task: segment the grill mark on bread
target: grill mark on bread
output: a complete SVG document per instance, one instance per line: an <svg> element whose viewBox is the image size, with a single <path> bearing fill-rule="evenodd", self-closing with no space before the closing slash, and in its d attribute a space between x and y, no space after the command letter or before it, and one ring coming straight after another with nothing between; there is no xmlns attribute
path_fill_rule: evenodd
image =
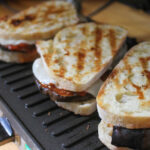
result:
<svg viewBox="0 0 150 150"><path fill-rule="evenodd" d="M125 66L125 70L127 70L129 74L128 78L128 82L136 89L136 93L139 97L139 99L144 99L144 95L142 91L141 87L140 87L136 85L131 81L129 77L130 77L131 74L132 76L132 70L131 72L132 68L131 66L128 62L128 57L132 57L132 53L131 55L129 54L127 55L126 56L124 60Z"/></svg>
<svg viewBox="0 0 150 150"><path fill-rule="evenodd" d="M84 70L84 66L85 62L84 64L86 56L86 51L88 51L84 49L86 46L86 42L85 41L81 41L80 46L78 46L82 48L78 49L78 52L75 52L74 55L75 56L77 57L77 62L76 67L77 75L76 73L75 77L77 80L81 80L82 75L81 74L80 72L83 70Z"/></svg>
<svg viewBox="0 0 150 150"><path fill-rule="evenodd" d="M24 21L31 21L35 19L35 16L31 15L26 15L24 19Z"/></svg>
<svg viewBox="0 0 150 150"><path fill-rule="evenodd" d="M66 69L62 64L60 68L59 76L63 78L65 74L66 70Z"/></svg>
<svg viewBox="0 0 150 150"><path fill-rule="evenodd" d="M101 29L97 27L95 31L95 47L91 49L95 50L94 51L94 54L96 58L95 63L95 67L96 65L95 70L96 71L98 71L100 69L101 55L101 51L102 51L100 46L99 45L100 41L101 43L102 37L102 30Z"/></svg>
<svg viewBox="0 0 150 150"><path fill-rule="evenodd" d="M56 62L57 63L58 63L60 67L59 70L55 70L53 71L57 74L56 75L63 78L64 77L67 70L66 69L64 64L63 63L64 59L63 61L63 57L58 57L60 58L55 60Z"/></svg>
<svg viewBox="0 0 150 150"><path fill-rule="evenodd" d="M110 77L113 81L114 79L114 83L117 89L120 89L121 85L119 83L119 77L118 79L117 74L119 74L119 72L116 68L115 71L114 69L110 75Z"/></svg>
<svg viewBox="0 0 150 150"><path fill-rule="evenodd" d="M66 71L67 71L65 67L61 62L63 62L62 58L58 59L60 60L56 60L60 65L60 66L59 70L54 69L54 74L55 72L56 76L62 77L62 79L65 75Z"/></svg>
<svg viewBox="0 0 150 150"><path fill-rule="evenodd" d="M44 54L43 56L48 66L50 66L50 62L52 55L51 53L47 54Z"/></svg>
<svg viewBox="0 0 150 150"><path fill-rule="evenodd" d="M138 94L139 98L140 99L144 99L144 95L142 91L140 90L142 90L141 87L138 86L131 82L132 85L135 89L136 87L136 93Z"/></svg>
<svg viewBox="0 0 150 150"><path fill-rule="evenodd" d="M138 95L139 99L144 99L144 95L142 91L142 88L136 85L128 78L128 82L127 83L129 82L136 90L136 94Z"/></svg>
<svg viewBox="0 0 150 150"><path fill-rule="evenodd" d="M116 44L115 31L112 29L110 29L109 32L109 37L110 43L112 54L113 56L116 52Z"/></svg>
<svg viewBox="0 0 150 150"><path fill-rule="evenodd" d="M84 62L86 55L85 51L86 50L82 49L77 53L77 60L78 58L77 65L77 71L79 72L84 69Z"/></svg>
<svg viewBox="0 0 150 150"><path fill-rule="evenodd" d="M150 57L146 57L148 58L140 58L140 61L144 70L147 68L147 61L150 60Z"/></svg>
<svg viewBox="0 0 150 150"><path fill-rule="evenodd" d="M21 19L12 19L11 22L12 25L17 26L21 24L22 22L27 21L31 21L35 19L35 16L29 15L25 15L27 16L23 16L25 17Z"/></svg>
<svg viewBox="0 0 150 150"><path fill-rule="evenodd" d="M130 56L126 56L124 60L125 67L125 71L126 69L130 75L131 73L132 68L128 62L128 57Z"/></svg>
<svg viewBox="0 0 150 150"><path fill-rule="evenodd" d="M81 30L84 35L88 34L87 33L87 28L86 27L82 27Z"/></svg>
<svg viewBox="0 0 150 150"><path fill-rule="evenodd" d="M11 22L12 25L17 26L21 24L22 22L22 20L18 19L13 19Z"/></svg>
<svg viewBox="0 0 150 150"><path fill-rule="evenodd" d="M143 69L143 74L147 77L147 81L148 81L147 85L144 86L144 89L147 89L150 85L150 72L147 70L148 64L147 64L149 60L150 62L150 57L145 57L147 58L140 58L140 61L142 65Z"/></svg>
<svg viewBox="0 0 150 150"><path fill-rule="evenodd" d="M66 9L66 8L62 6L59 8L58 8L54 5L50 6L49 7L45 12L44 16L43 17L48 19L46 20L50 20L52 19L48 17L51 15L55 15L53 14L58 15L64 14L62 13L65 12L66 12L70 9ZM54 17L52 20L54 21L50 23L53 24L57 21L55 20L59 20L58 19L56 16L54 20ZM63 19L62 22L64 21ZM62 16L60 16L60 17L61 17Z"/></svg>

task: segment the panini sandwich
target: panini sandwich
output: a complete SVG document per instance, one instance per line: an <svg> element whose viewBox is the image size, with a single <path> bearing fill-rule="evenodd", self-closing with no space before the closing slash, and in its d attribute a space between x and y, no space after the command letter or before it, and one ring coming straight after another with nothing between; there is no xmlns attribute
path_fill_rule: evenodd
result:
<svg viewBox="0 0 150 150"><path fill-rule="evenodd" d="M99 92L97 99L97 104L98 112L102 120L98 127L100 140L109 148L112 150L129 150L133 149L142 150L149 150L150 148L150 88L150 42L144 42L137 45L131 49L115 68L105 82Z"/></svg>
<svg viewBox="0 0 150 150"><path fill-rule="evenodd" d="M37 50L41 57L34 62L33 67L33 71L38 87L46 94L48 93L53 101L59 106L63 108L73 112L76 114L84 115L88 115L92 113L96 110L96 100L95 98L98 92L99 88L103 82L101 78L100 78L112 64L113 60L119 51L123 44L125 39L126 39L127 31L121 27L108 25L102 25L94 23L85 23L65 28L57 33L53 40L45 41L38 41L36 45L37 46Z"/></svg>
<svg viewBox="0 0 150 150"><path fill-rule="evenodd" d="M13 62L22 63L32 61L37 57L36 47L35 46L35 42L38 40L43 40L51 38L55 35L55 33L64 27L76 24L78 21L77 15L74 6L70 3L63 1L55 1L51 2L44 2L39 5L29 8L12 16L8 18L5 18L0 21L0 60L2 60L6 62Z"/></svg>

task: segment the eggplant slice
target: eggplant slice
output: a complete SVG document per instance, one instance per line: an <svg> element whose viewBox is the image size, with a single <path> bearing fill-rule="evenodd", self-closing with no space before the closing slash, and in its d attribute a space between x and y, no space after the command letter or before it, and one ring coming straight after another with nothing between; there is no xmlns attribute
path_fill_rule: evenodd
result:
<svg viewBox="0 0 150 150"><path fill-rule="evenodd" d="M123 127L115 126L113 128L112 140L111 144L112 144L119 147L126 147L138 150L150 150L150 129L128 129Z"/></svg>
<svg viewBox="0 0 150 150"><path fill-rule="evenodd" d="M53 101L64 102L80 102L93 99L94 98L95 98L94 96L88 93L84 93L86 94L83 96L79 95L78 92L73 92L76 93L72 96L64 96L60 95L54 91L53 92L50 88L44 87L43 87L39 81L35 78L35 81L38 87L43 94L50 95L50 97Z"/></svg>

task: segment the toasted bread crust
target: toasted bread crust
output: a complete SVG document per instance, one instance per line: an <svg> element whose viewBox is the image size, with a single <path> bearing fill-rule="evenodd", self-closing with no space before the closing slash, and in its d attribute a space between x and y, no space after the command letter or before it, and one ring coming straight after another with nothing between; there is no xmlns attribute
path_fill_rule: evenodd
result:
<svg viewBox="0 0 150 150"><path fill-rule="evenodd" d="M131 150L133 149L122 147L118 147L111 144L112 136L113 127L107 124L103 121L102 120L98 126L98 133L100 141L104 144L111 150Z"/></svg>
<svg viewBox="0 0 150 150"><path fill-rule="evenodd" d="M98 108L100 117L107 123L111 123L115 125L119 125L123 127L130 128L138 129L139 128L150 128L150 113L149 108L150 100L149 102L150 81L150 77L149 79L150 71L150 65L149 61L150 55L150 42L144 42L137 45L130 50L123 59L115 68L101 88L97 97Z"/></svg>
<svg viewBox="0 0 150 150"><path fill-rule="evenodd" d="M102 25L94 23L84 23L86 24L81 24L74 26L66 28L57 33L53 41L41 42L43 41L37 42L37 49L42 58L44 64L51 77L58 83L59 87L67 90L76 91L80 92L85 90L93 84L106 70L111 64L113 59L116 55L123 43L127 35L127 31L117 26L106 25ZM50 49L53 49L53 53L50 52ZM44 49L44 44L46 45ZM49 48L47 47L49 43Z"/></svg>
<svg viewBox="0 0 150 150"><path fill-rule="evenodd" d="M52 2L44 2L36 6L32 7L29 8L9 18L5 21L5 20L0 22L0 39L4 39L8 40L12 39L19 40L32 40L47 39L53 37L55 33L63 27L75 24L78 22L76 11L72 4L68 3L64 1L54 1Z"/></svg>
<svg viewBox="0 0 150 150"><path fill-rule="evenodd" d="M11 51L7 51L0 49L0 60L6 62L22 63L31 62L38 57L38 52L37 54L36 50L33 50L29 52L16 52L9 50Z"/></svg>
<svg viewBox="0 0 150 150"><path fill-rule="evenodd" d="M108 112L97 105L97 108L100 118L104 121L109 124L113 124L114 125L123 127L131 129L149 128L150 128L149 117L142 117L138 116L140 117L126 116L121 116L120 114L116 115L118 114L115 114Z"/></svg>

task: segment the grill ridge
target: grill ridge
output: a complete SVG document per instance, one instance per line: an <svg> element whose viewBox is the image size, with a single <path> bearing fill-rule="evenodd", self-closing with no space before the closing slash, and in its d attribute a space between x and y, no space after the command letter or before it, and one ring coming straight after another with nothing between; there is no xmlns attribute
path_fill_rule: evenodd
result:
<svg viewBox="0 0 150 150"><path fill-rule="evenodd" d="M25 103L25 108L29 108L33 107L37 105L39 105L45 102L45 101L49 101L49 98L43 98L45 99L40 99L34 102Z"/></svg>
<svg viewBox="0 0 150 150"><path fill-rule="evenodd" d="M72 130L72 129L76 128L86 122L91 120L92 119L94 118L92 117L89 118L89 117L80 118L82 117L78 118L76 120L75 119L73 123L73 121L65 124L67 124L67 126L66 127L57 129L56 131L51 133L51 134L55 136L59 136L68 131L68 130Z"/></svg>
<svg viewBox="0 0 150 150"><path fill-rule="evenodd" d="M12 90L16 92L19 91L23 90L27 88L35 85L35 83L33 82L29 83L26 83L28 84L22 85L20 86L19 84L19 86L12 89Z"/></svg>
<svg viewBox="0 0 150 150"><path fill-rule="evenodd" d="M91 136L96 133L97 133L97 129L96 131L93 132L93 131L90 133L89 133L86 135L81 136L81 137L74 140L70 142L71 141L67 141L67 143L61 145L65 148L68 148L76 144L77 143L81 142L90 136Z"/></svg>
<svg viewBox="0 0 150 150"><path fill-rule="evenodd" d="M55 117L52 119L48 120L44 120L42 123L43 127L47 128L49 126L53 124L58 122L59 121L64 119L65 118L69 117L69 116L73 114L69 112L67 112L62 115Z"/></svg>
<svg viewBox="0 0 150 150"><path fill-rule="evenodd" d="M19 73L23 73L24 71L28 70L28 67L24 68L21 68L17 70L13 70L6 73L1 76L3 78L15 75Z"/></svg>
<svg viewBox="0 0 150 150"><path fill-rule="evenodd" d="M55 105L51 105L50 106L49 101L45 101L47 102L40 104L40 107L38 105L38 107L33 113L33 117L38 117L43 115L55 109L57 109L57 106ZM40 109L38 108L42 108Z"/></svg>
<svg viewBox="0 0 150 150"><path fill-rule="evenodd" d="M25 79L32 77L32 74L31 74L24 76L13 80L11 79L7 81L6 79L5 83L8 84L13 84L23 80L27 80Z"/></svg>
<svg viewBox="0 0 150 150"><path fill-rule="evenodd" d="M0 64L0 71L2 71L2 72L10 68L16 67L16 65L14 64L7 64L9 65L1 66Z"/></svg>
<svg viewBox="0 0 150 150"><path fill-rule="evenodd" d="M38 112L33 112L33 115L31 116L35 117L39 117L51 111L52 110L56 109L56 106L53 107L49 109L47 109L43 111L36 113Z"/></svg>
<svg viewBox="0 0 150 150"><path fill-rule="evenodd" d="M37 94L39 94L39 91L37 90L33 90L35 91L30 91L29 93L17 96L21 99L26 99L30 97L32 97Z"/></svg>

